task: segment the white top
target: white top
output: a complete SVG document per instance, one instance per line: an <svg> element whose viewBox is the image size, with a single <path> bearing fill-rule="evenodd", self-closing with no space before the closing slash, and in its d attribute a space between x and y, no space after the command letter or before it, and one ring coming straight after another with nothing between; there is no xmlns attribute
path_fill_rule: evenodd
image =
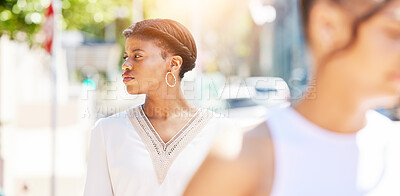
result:
<svg viewBox="0 0 400 196"><path fill-rule="evenodd" d="M169 196L175 196L182 195L188 182L202 162L208 152L213 140L221 130L229 130L230 127L234 128L231 122L224 118L220 117L216 114L204 109L199 109L196 113L182 129L168 142L164 143L153 127L143 111L142 106L139 106L97 121L92 132L89 154L87 177L84 196L154 196L158 195Z"/></svg>
<svg viewBox="0 0 400 196"><path fill-rule="evenodd" d="M385 196L400 195L400 152L397 147L400 140L398 133L394 132L391 121L374 111L368 112L367 117L368 122L366 127L354 134L342 134L329 131L317 126L306 119L292 108L285 108L271 112L267 122L270 129L274 147L275 169L272 196L349 196L370 195Z"/></svg>

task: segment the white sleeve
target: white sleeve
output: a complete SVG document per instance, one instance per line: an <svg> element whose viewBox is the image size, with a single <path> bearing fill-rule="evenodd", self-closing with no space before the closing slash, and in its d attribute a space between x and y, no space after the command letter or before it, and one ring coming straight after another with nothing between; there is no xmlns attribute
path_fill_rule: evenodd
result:
<svg viewBox="0 0 400 196"><path fill-rule="evenodd" d="M89 149L87 170L86 185L85 184L84 196L114 196L112 188L111 179L109 173L107 158L105 141L102 128L101 127L101 119L95 123L95 127L92 129Z"/></svg>
<svg viewBox="0 0 400 196"><path fill-rule="evenodd" d="M219 128L219 132L215 139L211 148L210 153L215 154L221 157L223 157L227 159L233 159L237 157L241 151L242 147L243 133L244 132L237 122L233 121L232 119L226 118L221 124L221 128Z"/></svg>

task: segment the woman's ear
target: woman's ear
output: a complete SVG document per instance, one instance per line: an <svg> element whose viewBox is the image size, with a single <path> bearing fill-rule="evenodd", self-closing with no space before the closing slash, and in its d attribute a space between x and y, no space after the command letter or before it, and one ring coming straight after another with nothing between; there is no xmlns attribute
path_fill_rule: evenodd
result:
<svg viewBox="0 0 400 196"><path fill-rule="evenodd" d="M335 3L327 1L318 1L312 8L310 13L309 26L309 40L313 51L318 51L318 56L323 56L332 51L339 48L343 47L349 40L351 36L351 27L353 18L344 8L340 6Z"/></svg>
<svg viewBox="0 0 400 196"><path fill-rule="evenodd" d="M171 72L177 72L178 70L178 73L182 65L183 61L182 57L178 56L172 56L170 60L170 64L169 69L170 67Z"/></svg>

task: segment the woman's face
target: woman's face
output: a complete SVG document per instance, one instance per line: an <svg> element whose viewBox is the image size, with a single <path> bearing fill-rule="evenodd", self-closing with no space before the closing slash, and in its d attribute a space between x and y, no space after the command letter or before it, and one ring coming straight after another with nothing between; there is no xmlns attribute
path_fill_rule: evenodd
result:
<svg viewBox="0 0 400 196"><path fill-rule="evenodd" d="M331 59L331 64L327 70L333 75L337 78L336 82L342 82L348 85L352 92L361 94L364 98L395 98L400 96L400 0L394 0L383 9L372 17L360 25L354 43L348 48L343 51L338 55ZM351 27L339 23L337 33L348 32Z"/></svg>
<svg viewBox="0 0 400 196"><path fill-rule="evenodd" d="M166 85L165 82L165 75L168 71L168 64L167 60L162 57L162 49L156 45L154 41L147 41L138 39L134 37L130 37L126 40L124 57L125 61L122 66L122 68L124 71L123 78L123 82L125 83L128 94L148 94L152 92L150 91L156 92L162 85Z"/></svg>
<svg viewBox="0 0 400 196"><path fill-rule="evenodd" d="M396 0L368 21L360 26L359 33L354 46L349 54L348 58L352 66L348 66L349 73L354 73L355 81L360 83L359 86L369 93L378 95L379 96L400 96L400 1Z"/></svg>

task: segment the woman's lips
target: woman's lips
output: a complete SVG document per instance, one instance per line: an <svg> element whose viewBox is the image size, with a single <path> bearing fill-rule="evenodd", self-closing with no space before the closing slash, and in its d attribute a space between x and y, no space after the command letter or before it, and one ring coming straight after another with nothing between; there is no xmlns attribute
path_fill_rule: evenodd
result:
<svg viewBox="0 0 400 196"><path fill-rule="evenodd" d="M400 82L400 73L395 73L397 74L393 74L392 77L393 79Z"/></svg>
<svg viewBox="0 0 400 196"><path fill-rule="evenodd" d="M134 79L133 77L124 77L123 80L124 83L126 83Z"/></svg>
<svg viewBox="0 0 400 196"><path fill-rule="evenodd" d="M123 73L125 74L122 74L124 84L125 83L126 83L134 79L135 78L131 75L127 73Z"/></svg>

